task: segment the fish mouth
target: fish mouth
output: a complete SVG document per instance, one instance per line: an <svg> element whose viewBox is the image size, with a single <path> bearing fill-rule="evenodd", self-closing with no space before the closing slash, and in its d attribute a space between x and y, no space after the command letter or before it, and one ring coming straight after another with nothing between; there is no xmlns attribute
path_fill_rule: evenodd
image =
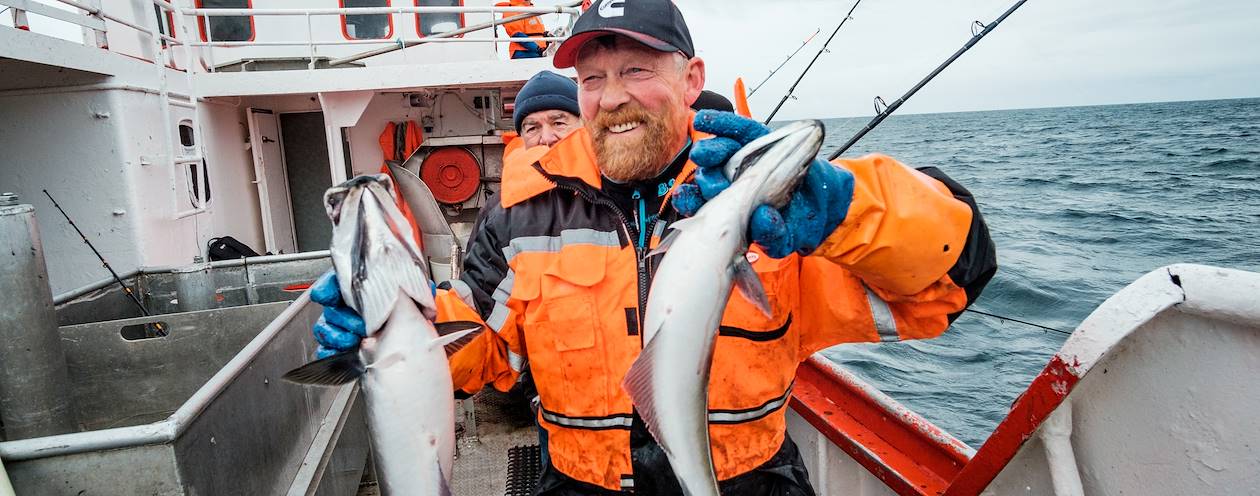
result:
<svg viewBox="0 0 1260 496"><path fill-rule="evenodd" d="M369 184L378 184L392 195L393 186L386 176L380 175L366 175L355 177L328 189L324 198L327 215L334 225L340 224L342 211L353 190L358 189L366 189Z"/></svg>
<svg viewBox="0 0 1260 496"><path fill-rule="evenodd" d="M790 155L797 160L803 160L809 163L821 147L826 128L819 120L804 120L793 122L776 129L744 146L729 159L723 169L727 177L733 181L750 168L765 158L783 159Z"/></svg>
<svg viewBox="0 0 1260 496"><path fill-rule="evenodd" d="M388 317L401 289L427 311L432 309L432 297L427 282L429 278L427 262L414 238L414 233L396 203L392 181L385 175L358 176L329 190L325 195L325 203L333 224L330 254L343 299L365 318L368 336L377 331Z"/></svg>

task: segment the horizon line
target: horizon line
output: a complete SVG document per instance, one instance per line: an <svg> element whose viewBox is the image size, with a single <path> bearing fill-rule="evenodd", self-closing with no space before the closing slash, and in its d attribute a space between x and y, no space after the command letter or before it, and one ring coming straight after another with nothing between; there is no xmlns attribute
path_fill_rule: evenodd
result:
<svg viewBox="0 0 1260 496"><path fill-rule="evenodd" d="M1220 101L1241 100L1260 99L1260 95L1245 97L1208 98L1181 100L1155 100L1151 101L1087 104L1055 105L1036 107L1019 107L965 110L957 110L926 112L893 113L889 118L899 116L953 114L1012 111L1081 108L1136 105L1166 103L1182 103ZM776 120L771 123L787 122L804 119L841 119L872 118L874 114L864 115L821 117L806 117Z"/></svg>

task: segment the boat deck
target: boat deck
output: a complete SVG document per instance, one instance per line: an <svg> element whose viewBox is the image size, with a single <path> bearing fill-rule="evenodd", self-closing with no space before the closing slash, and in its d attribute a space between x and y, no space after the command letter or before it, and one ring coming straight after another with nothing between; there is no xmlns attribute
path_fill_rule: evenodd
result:
<svg viewBox="0 0 1260 496"><path fill-rule="evenodd" d="M514 474L529 472L528 467L511 467L509 454L513 448L538 446L538 436L532 413L518 390L503 394L488 387L474 397L475 424L476 436L470 435L465 431L458 431L459 439L452 483L452 494L479 496L524 495L531 494L534 482L532 477L527 487L509 483ZM357 496L378 496L380 493L372 470L365 470L364 478Z"/></svg>

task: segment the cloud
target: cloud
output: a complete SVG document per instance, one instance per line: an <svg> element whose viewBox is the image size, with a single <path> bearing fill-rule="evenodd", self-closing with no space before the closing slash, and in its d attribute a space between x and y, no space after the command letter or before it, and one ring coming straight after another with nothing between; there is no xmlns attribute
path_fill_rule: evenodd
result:
<svg viewBox="0 0 1260 496"><path fill-rule="evenodd" d="M911 100L902 112L927 112L1260 96L1260 30L1260 3L1253 0L1194 1L1186 0L1141 1L1031 0ZM879 95L892 102L970 38L969 24L976 20L990 22L1010 6L1010 0L941 0L930 2L911 0L865 0L803 81L778 118L827 117L872 114L872 97ZM749 87L757 84L814 30L822 27L820 34L751 99L754 113L766 116L818 50L852 3L845 1L681 1L677 2L687 19L700 55L708 62L709 88L729 95L735 78L742 75Z"/></svg>

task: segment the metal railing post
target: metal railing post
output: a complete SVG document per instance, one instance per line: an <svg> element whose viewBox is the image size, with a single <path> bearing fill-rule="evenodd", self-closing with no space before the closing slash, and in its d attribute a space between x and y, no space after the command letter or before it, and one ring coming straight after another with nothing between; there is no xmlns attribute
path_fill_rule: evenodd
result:
<svg viewBox="0 0 1260 496"><path fill-rule="evenodd" d="M26 11L18 8L11 8L13 27L23 30L29 31L30 29Z"/></svg>
<svg viewBox="0 0 1260 496"><path fill-rule="evenodd" d="M102 30L90 29L92 31L93 41L94 45L98 48L104 49L108 49L108 41L106 31ZM99 10L101 7L101 0L86 0L89 6ZM94 15L99 19L102 18L98 15Z"/></svg>
<svg viewBox="0 0 1260 496"><path fill-rule="evenodd" d="M491 28L493 42L491 43L494 54L497 60L499 54L498 31L498 25ZM490 16L492 21L494 21L494 17L497 10L492 6Z"/></svg>
<svg viewBox="0 0 1260 496"><path fill-rule="evenodd" d="M316 55L313 32L311 21L311 14L307 13L305 17L307 30L308 47L310 59L308 66L308 70L314 70L316 65Z"/></svg>

